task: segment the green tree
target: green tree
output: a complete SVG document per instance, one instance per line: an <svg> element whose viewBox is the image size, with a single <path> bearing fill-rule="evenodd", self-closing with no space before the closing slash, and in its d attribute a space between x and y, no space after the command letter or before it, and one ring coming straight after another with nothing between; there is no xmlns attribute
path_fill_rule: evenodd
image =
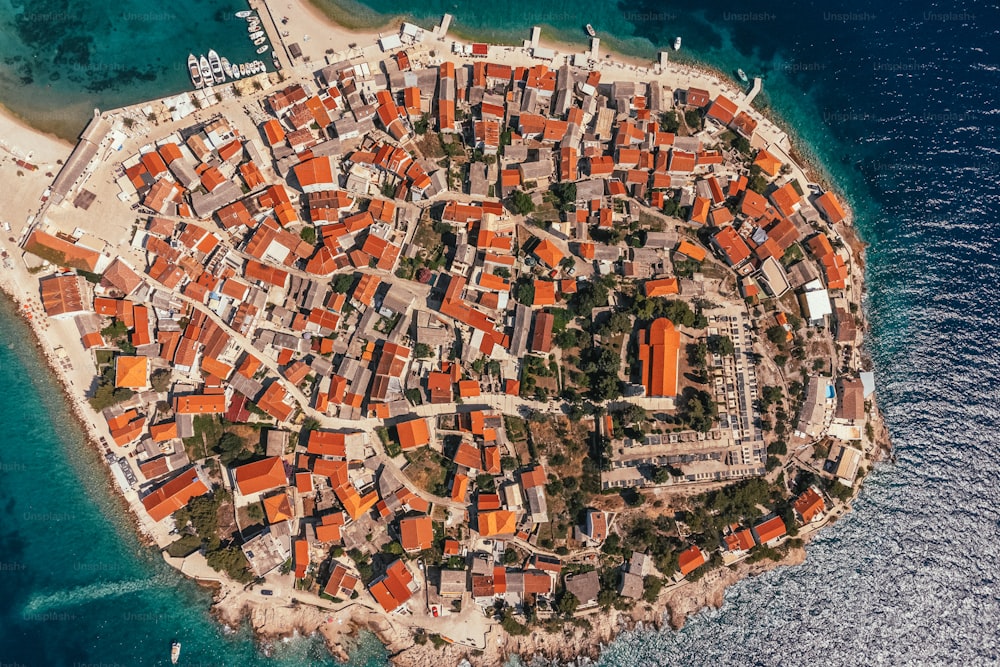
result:
<svg viewBox="0 0 1000 667"><path fill-rule="evenodd" d="M557 605L557 612L566 617L571 617L576 611L579 605L579 601L575 595L569 592L564 592L560 598Z"/></svg>
<svg viewBox="0 0 1000 667"><path fill-rule="evenodd" d="M707 347L713 354L719 356L732 356L735 352L735 347L733 342L730 337L723 335L713 335L708 338Z"/></svg>
<svg viewBox="0 0 1000 667"><path fill-rule="evenodd" d="M417 343L414 348L414 357L418 359L424 359L431 358L435 355L430 345L423 343Z"/></svg>
<svg viewBox="0 0 1000 667"><path fill-rule="evenodd" d="M334 291L338 293L345 294L349 291L354 282L354 278L353 274L340 274L334 279L333 286Z"/></svg>
<svg viewBox="0 0 1000 667"><path fill-rule="evenodd" d="M317 236L315 228L311 226L307 225L300 232L300 238L305 242L311 245L315 245Z"/></svg>
<svg viewBox="0 0 1000 667"><path fill-rule="evenodd" d="M516 190L511 193L510 200L510 207L513 212L518 215L525 215L535 210L535 205L530 196L522 190Z"/></svg>

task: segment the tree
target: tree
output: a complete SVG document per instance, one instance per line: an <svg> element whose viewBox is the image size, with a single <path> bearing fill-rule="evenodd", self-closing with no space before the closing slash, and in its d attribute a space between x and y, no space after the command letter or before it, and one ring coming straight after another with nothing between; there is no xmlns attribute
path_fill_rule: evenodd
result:
<svg viewBox="0 0 1000 667"><path fill-rule="evenodd" d="M504 553L503 560L504 565L513 565L518 563L521 558L519 554L516 550L512 548L508 548Z"/></svg>
<svg viewBox="0 0 1000 667"><path fill-rule="evenodd" d="M665 132L672 133L677 133L680 126L680 120L676 111L668 111L661 114L659 120L660 129Z"/></svg>
<svg viewBox="0 0 1000 667"><path fill-rule="evenodd" d="M564 592L557 605L557 612L566 617L571 617L577 609L579 605L579 601L574 594L568 592Z"/></svg>
<svg viewBox="0 0 1000 667"><path fill-rule="evenodd" d="M525 278L523 278L518 280L515 286L514 293L515 300L524 305L532 305L534 302L534 287L532 282Z"/></svg>
<svg viewBox="0 0 1000 667"><path fill-rule="evenodd" d="M786 342L787 336L787 332L782 325L773 325L766 330L766 336L775 346L780 346Z"/></svg>
<svg viewBox="0 0 1000 667"><path fill-rule="evenodd" d="M431 346L425 343L417 343L414 349L414 357L418 359L425 359L433 357L434 354Z"/></svg>
<svg viewBox="0 0 1000 667"><path fill-rule="evenodd" d="M730 337L723 335L713 335L708 338L707 347L713 354L719 356L732 356L735 352L735 347L733 342Z"/></svg>
<svg viewBox="0 0 1000 667"><path fill-rule="evenodd" d="M166 392L169 388L172 373L170 369L158 369L151 374L150 379L151 386L153 390L159 393Z"/></svg>
<svg viewBox="0 0 1000 667"><path fill-rule="evenodd" d="M243 438L236 434L231 432L226 432L221 436L213 449L219 455L223 465L228 466L240 457L245 447L245 442Z"/></svg>
<svg viewBox="0 0 1000 667"><path fill-rule="evenodd" d="M334 279L333 286L334 291L338 293L345 294L349 291L354 282L354 278L353 274L340 274Z"/></svg>
<svg viewBox="0 0 1000 667"><path fill-rule="evenodd" d="M512 211L518 215L525 215L535 210L535 205L530 196L521 190L514 190L510 197L510 206Z"/></svg>
<svg viewBox="0 0 1000 667"><path fill-rule="evenodd" d="M317 237L315 228L307 225L300 232L300 238L305 242L311 245L314 245Z"/></svg>

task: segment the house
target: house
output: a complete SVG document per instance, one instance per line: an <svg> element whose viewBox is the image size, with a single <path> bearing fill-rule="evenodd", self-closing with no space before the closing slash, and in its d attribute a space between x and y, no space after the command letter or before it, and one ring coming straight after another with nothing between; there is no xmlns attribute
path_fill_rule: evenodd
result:
<svg viewBox="0 0 1000 667"><path fill-rule="evenodd" d="M706 562L706 558L704 552L694 544L692 546L678 554L678 567L682 576L686 576L695 570Z"/></svg>
<svg viewBox="0 0 1000 667"><path fill-rule="evenodd" d="M584 534L589 541L596 544L601 544L607 539L608 531L607 513L596 509L588 509L586 516L586 522L584 528Z"/></svg>
<svg viewBox="0 0 1000 667"><path fill-rule="evenodd" d="M385 574L378 578L369 585L369 591L385 612L392 613L399 609L410 599L417 589L413 576L402 560L396 560L387 567Z"/></svg>
<svg viewBox="0 0 1000 667"><path fill-rule="evenodd" d="M832 224L842 223L846 218L846 214L842 206L839 201L832 192L827 191L815 200L815 206L827 220Z"/></svg>
<svg viewBox="0 0 1000 667"><path fill-rule="evenodd" d="M115 360L115 386L119 388L126 388L136 390L146 389L149 385L148 374L148 360L146 357L124 356L119 355Z"/></svg>
<svg viewBox="0 0 1000 667"><path fill-rule="evenodd" d="M648 331L642 330L639 334L639 357L642 367L641 371L642 383L645 388L647 397L673 397L677 395L677 385L679 365L680 334L668 318L658 318L651 323Z"/></svg>
<svg viewBox="0 0 1000 667"><path fill-rule="evenodd" d="M564 580L566 592L572 594L577 598L580 607L596 604L601 587L599 574L595 569L589 572L572 575L567 575Z"/></svg>
<svg viewBox="0 0 1000 667"><path fill-rule="evenodd" d="M429 444L430 440L430 436L426 418L416 418L406 421L400 422L396 424L397 437L400 445L403 450L414 449Z"/></svg>
<svg viewBox="0 0 1000 667"><path fill-rule="evenodd" d="M407 517L400 520L399 525L400 542L404 550L408 552L418 552L432 547L433 541L433 526L431 518L426 516Z"/></svg>
<svg viewBox="0 0 1000 667"><path fill-rule="evenodd" d="M540 465L536 465L531 468L520 473L519 479L525 499L528 505L530 518L535 524L548 522L547 505L545 494L545 485L547 481L544 471Z"/></svg>
<svg viewBox="0 0 1000 667"><path fill-rule="evenodd" d="M837 385L838 406L835 415L836 419L848 422L856 422L864 419L865 415L864 398L864 390L862 381L857 378L849 379L839 378Z"/></svg>
<svg viewBox="0 0 1000 667"><path fill-rule="evenodd" d="M477 532L483 537L493 537L501 535L512 535L516 533L516 515L513 511L505 510L494 510L496 511L480 512L477 516Z"/></svg>
<svg viewBox="0 0 1000 667"><path fill-rule="evenodd" d="M287 485L288 481L283 462L280 457L271 457L237 467L231 471L235 486L241 495L247 496L259 493Z"/></svg>
<svg viewBox="0 0 1000 667"><path fill-rule="evenodd" d="M468 589L468 574L466 570L447 570L443 569L439 571L438 590L439 595L446 597L461 597Z"/></svg>
<svg viewBox="0 0 1000 667"><path fill-rule="evenodd" d="M203 481L196 468L189 468L159 486L142 498L142 503L147 513L154 521L158 522L182 508L186 506L191 499L209 493L209 486Z"/></svg>
<svg viewBox="0 0 1000 667"><path fill-rule="evenodd" d="M781 517L776 516L755 525L752 529L752 533L758 545L762 545L773 546L779 540L786 535L786 527Z"/></svg>
<svg viewBox="0 0 1000 667"><path fill-rule="evenodd" d="M88 299L84 278L74 273L53 276L41 279L39 283L43 308L48 316L54 319L69 319L77 315L94 312Z"/></svg>
<svg viewBox="0 0 1000 667"><path fill-rule="evenodd" d="M807 524L822 517L823 513L826 509L824 501L814 487L809 487L794 501L793 506L795 512L803 524Z"/></svg>

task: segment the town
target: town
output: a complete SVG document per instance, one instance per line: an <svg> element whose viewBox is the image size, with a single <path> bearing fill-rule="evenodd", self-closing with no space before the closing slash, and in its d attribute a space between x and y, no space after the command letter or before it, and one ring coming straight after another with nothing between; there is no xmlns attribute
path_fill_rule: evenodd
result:
<svg viewBox="0 0 1000 667"><path fill-rule="evenodd" d="M723 567L781 557L844 511L879 452L873 378L864 361L860 249L840 200L808 176L782 133L751 106L756 91L669 84L678 71L664 61L652 68L623 67L600 57L596 38L589 52L564 57L530 40L521 48L449 40L446 21L430 31L408 23L376 44L213 87L94 116L22 234L23 261L37 282L47 327L97 422L103 454L143 530L178 570L199 580L220 581L262 604L298 602L336 613L360 606L412 629L417 640L484 649L491 627L515 636L611 609L656 608L662 598Z"/></svg>

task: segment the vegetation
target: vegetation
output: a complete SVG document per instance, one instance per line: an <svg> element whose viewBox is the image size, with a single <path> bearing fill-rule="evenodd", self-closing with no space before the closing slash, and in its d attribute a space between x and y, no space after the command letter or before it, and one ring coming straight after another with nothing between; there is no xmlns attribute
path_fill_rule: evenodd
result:
<svg viewBox="0 0 1000 667"><path fill-rule="evenodd" d="M509 204L512 212L518 215L525 215L535 210L535 205L530 196L522 190L516 190L511 193L509 200Z"/></svg>

